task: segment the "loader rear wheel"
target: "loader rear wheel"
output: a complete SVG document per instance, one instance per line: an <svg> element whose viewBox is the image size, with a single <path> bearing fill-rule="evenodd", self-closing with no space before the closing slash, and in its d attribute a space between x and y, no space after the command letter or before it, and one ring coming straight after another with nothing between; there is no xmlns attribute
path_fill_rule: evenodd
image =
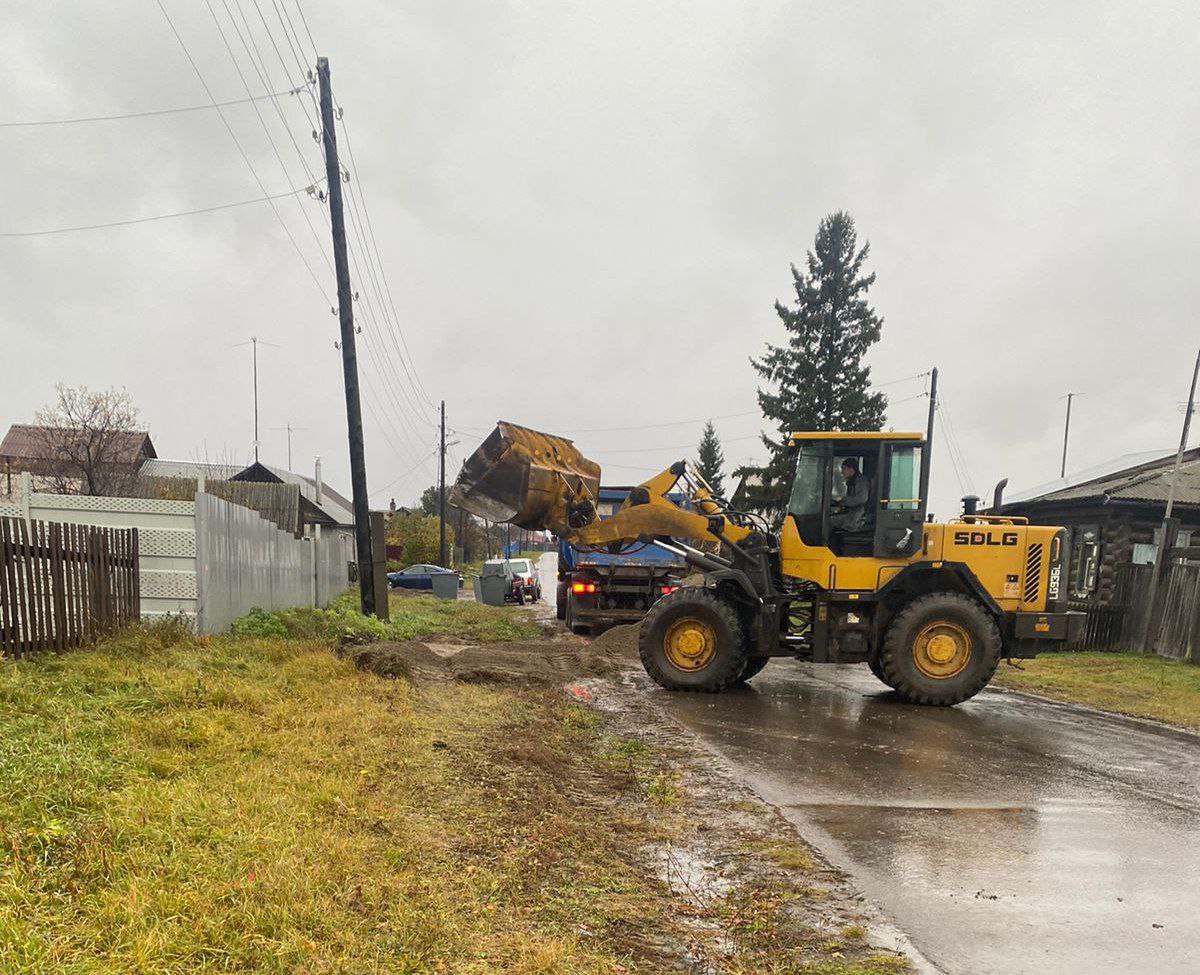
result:
<svg viewBox="0 0 1200 975"><path fill-rule="evenodd" d="M937 592L917 598L894 617L886 633L879 658L880 678L909 702L937 706L953 705L971 698L986 686L998 666L1001 650L1001 637L995 618L975 600L959 593Z"/></svg>
<svg viewBox="0 0 1200 975"><path fill-rule="evenodd" d="M747 666L747 646L741 622L733 606L712 590L686 586L655 601L641 623L639 639L639 653L645 670L654 681L670 690L719 692L740 679Z"/></svg>

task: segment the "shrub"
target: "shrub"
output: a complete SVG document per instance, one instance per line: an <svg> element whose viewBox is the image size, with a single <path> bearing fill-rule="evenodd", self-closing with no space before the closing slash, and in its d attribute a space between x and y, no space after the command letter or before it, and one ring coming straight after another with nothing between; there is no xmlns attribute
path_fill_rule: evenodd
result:
<svg viewBox="0 0 1200 975"><path fill-rule="evenodd" d="M255 606L246 616L236 619L232 625L233 632L238 635L263 638L272 637L287 637L289 632L279 615L274 613L269 613Z"/></svg>

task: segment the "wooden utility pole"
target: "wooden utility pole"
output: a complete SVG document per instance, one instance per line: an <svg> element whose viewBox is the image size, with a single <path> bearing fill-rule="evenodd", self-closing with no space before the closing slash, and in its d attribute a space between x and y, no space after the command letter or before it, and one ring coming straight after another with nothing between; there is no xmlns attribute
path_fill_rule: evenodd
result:
<svg viewBox="0 0 1200 975"><path fill-rule="evenodd" d="M445 422L445 403L443 399L440 404L440 436L439 461L439 566L447 567L446 537L445 484L446 439Z"/></svg>
<svg viewBox="0 0 1200 975"><path fill-rule="evenodd" d="M1065 475L1067 460L1072 401L1076 393L1070 391L1066 396L1067 401L1062 456L1060 473L1060 477L1065 479Z"/></svg>
<svg viewBox="0 0 1200 975"><path fill-rule="evenodd" d="M361 610L366 615L376 615L376 606L364 445L353 317L353 303L348 262L342 192L342 178L337 149L328 58L318 57L317 66L322 134L326 168L328 197L337 288L347 417L351 478Z"/></svg>
<svg viewBox="0 0 1200 975"><path fill-rule="evenodd" d="M1191 382L1181 435L1174 466L1168 488L1167 500L1147 598L1147 606L1140 644L1143 652L1150 652L1157 637L1161 614L1156 606L1160 581L1168 572L1167 559L1168 553L1175 545L1177 525L1172 518L1174 501L1184 454L1189 436L1191 416L1194 408L1197 380L1200 375L1200 351L1198 351Z"/></svg>

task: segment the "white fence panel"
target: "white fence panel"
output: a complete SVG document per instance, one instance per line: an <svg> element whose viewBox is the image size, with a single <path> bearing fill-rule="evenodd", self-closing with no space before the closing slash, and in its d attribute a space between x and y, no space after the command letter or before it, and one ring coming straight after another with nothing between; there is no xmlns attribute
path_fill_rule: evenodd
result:
<svg viewBox="0 0 1200 975"><path fill-rule="evenodd" d="M325 543L325 539L298 539L261 518L257 513L206 494L196 495L196 562L198 598L197 623L200 633L217 633L226 630L233 621L257 607L268 611L314 605L323 605L348 587L347 564L324 565L322 551L338 552L344 546Z"/></svg>
<svg viewBox="0 0 1200 975"><path fill-rule="evenodd" d="M141 608L143 619L177 614L193 622L201 633L220 632L255 606L268 610L317 605L323 606L349 587L349 564L353 559L353 542L338 531L299 540L259 516L256 512L201 492L193 502L34 493L24 477L20 496L0 506L0 514L42 521L138 529Z"/></svg>

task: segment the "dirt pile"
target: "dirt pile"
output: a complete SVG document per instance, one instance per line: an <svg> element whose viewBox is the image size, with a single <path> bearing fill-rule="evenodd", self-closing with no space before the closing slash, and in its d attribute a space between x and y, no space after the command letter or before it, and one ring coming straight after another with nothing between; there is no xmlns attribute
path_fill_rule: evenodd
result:
<svg viewBox="0 0 1200 975"><path fill-rule="evenodd" d="M447 681L533 685L559 684L576 678L606 676L635 665L637 660L637 626L621 626L608 631L589 644L575 639L530 641L475 645L412 641L344 646L341 652L359 668L385 677L403 678L412 682Z"/></svg>

